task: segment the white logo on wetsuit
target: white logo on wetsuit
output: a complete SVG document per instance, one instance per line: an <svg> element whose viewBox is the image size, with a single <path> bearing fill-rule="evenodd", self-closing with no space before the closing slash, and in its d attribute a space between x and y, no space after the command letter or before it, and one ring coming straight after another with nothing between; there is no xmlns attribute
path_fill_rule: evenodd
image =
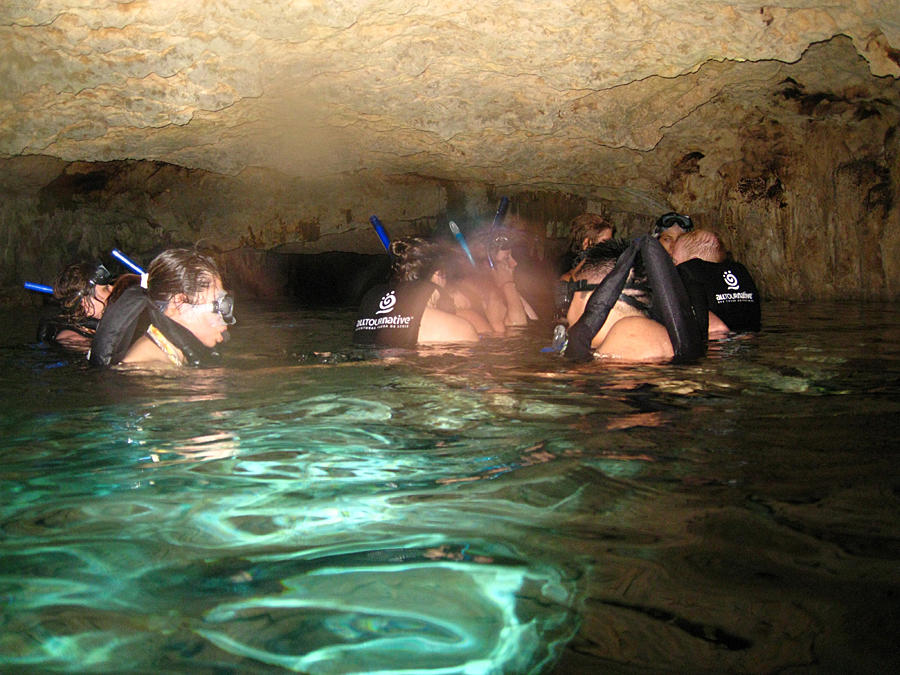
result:
<svg viewBox="0 0 900 675"><path fill-rule="evenodd" d="M376 312L376 314L384 314L392 311L397 301L395 294L395 291L390 291L382 297L379 303L379 308Z"/></svg>
<svg viewBox="0 0 900 675"><path fill-rule="evenodd" d="M735 276L731 270L728 270L722 275L728 289L731 290L736 290L740 288L739 281L737 277Z"/></svg>

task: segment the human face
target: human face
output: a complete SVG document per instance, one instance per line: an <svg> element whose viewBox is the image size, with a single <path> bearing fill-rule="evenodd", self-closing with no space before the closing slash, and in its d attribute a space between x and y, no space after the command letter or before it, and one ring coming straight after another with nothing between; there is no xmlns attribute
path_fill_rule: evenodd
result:
<svg viewBox="0 0 900 675"><path fill-rule="evenodd" d="M672 255L673 247L676 241L685 232L679 225L672 225L666 229L660 234L658 239L660 243L667 252Z"/></svg>
<svg viewBox="0 0 900 675"><path fill-rule="evenodd" d="M582 251L595 245L612 239L613 235L613 230L610 228L605 228L591 236L585 237L582 242Z"/></svg>
<svg viewBox="0 0 900 675"><path fill-rule="evenodd" d="M90 318L100 319L105 311L107 302L113 287L109 284L97 284L92 287L91 294L82 299L86 315Z"/></svg>
<svg viewBox="0 0 900 675"><path fill-rule="evenodd" d="M502 265L509 268L510 270L515 269L518 263L515 259L511 248L505 248L499 250L492 256L495 266Z"/></svg>
<svg viewBox="0 0 900 675"><path fill-rule="evenodd" d="M218 301L225 297L226 293L219 277L215 277L212 284L192 303L184 302L180 303L170 303L171 312L167 312L176 321L192 332L201 343L210 348L223 341L228 328L228 326L220 313L212 309L211 303Z"/></svg>

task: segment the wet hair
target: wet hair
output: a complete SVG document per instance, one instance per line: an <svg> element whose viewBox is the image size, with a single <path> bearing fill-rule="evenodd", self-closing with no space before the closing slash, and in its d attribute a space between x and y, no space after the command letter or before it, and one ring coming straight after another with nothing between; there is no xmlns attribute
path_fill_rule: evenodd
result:
<svg viewBox="0 0 900 675"><path fill-rule="evenodd" d="M140 283L141 275L130 273L126 273L118 276L107 299L107 305L113 304L122 294L127 288Z"/></svg>
<svg viewBox="0 0 900 675"><path fill-rule="evenodd" d="M407 237L393 240L390 247L391 259L391 278L397 281L429 280L435 271L439 269L442 248L435 243L419 237Z"/></svg>
<svg viewBox="0 0 900 675"><path fill-rule="evenodd" d="M598 284L613 270L619 257L629 248L630 242L621 238L615 238L595 245L587 249L583 257L583 262L575 276L577 280L583 279L591 284ZM641 261L637 259L633 268L630 272L620 296L620 300L645 315L650 311L651 299L649 283Z"/></svg>
<svg viewBox="0 0 900 675"><path fill-rule="evenodd" d="M88 311L83 300L91 296L97 283L107 283L109 279L107 270L101 264L84 262L72 264L63 269L56 278L53 288L53 296L59 301L66 315L76 321L90 318Z"/></svg>
<svg viewBox="0 0 900 675"><path fill-rule="evenodd" d="M214 284L215 279L221 279L221 275L214 260L194 249L169 249L161 253L152 260L147 270L148 276L148 294L150 299L162 306L167 305L172 298L180 294L185 295L188 303L195 303L206 290Z"/></svg>
<svg viewBox="0 0 900 675"><path fill-rule="evenodd" d="M683 262L695 258L716 263L724 261L727 256L726 250L721 240L717 234L708 230L694 230L684 234L677 239L673 245L672 256L677 262Z"/></svg>
<svg viewBox="0 0 900 675"><path fill-rule="evenodd" d="M570 250L577 252L582 250L584 239L592 239L606 230L610 231L612 236L615 236L615 227L605 219L602 215L594 213L588 212L575 217L570 223Z"/></svg>

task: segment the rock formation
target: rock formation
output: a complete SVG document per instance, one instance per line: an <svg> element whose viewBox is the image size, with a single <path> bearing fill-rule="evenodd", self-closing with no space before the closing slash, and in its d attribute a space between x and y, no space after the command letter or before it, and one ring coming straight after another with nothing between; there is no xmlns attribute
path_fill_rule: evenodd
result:
<svg viewBox="0 0 900 675"><path fill-rule="evenodd" d="M203 242L222 251L241 249L245 262L266 252L379 251L367 217L377 212L393 234L429 233L451 217L472 230L490 218L500 195L509 195L514 226L531 231L549 253L565 235L569 218L584 210L602 210L626 233L644 232L658 214L674 208L721 232L734 253L753 269L768 297L896 299L900 293L900 160L900 6L888 0L845 3L802 0L763 6L731 1L611 0L604 2L341 0L274 3L252 0L89 2L81 0L13 0L0 6L0 224L3 298L14 298L23 279L50 281L59 266L79 255L106 255L116 245L139 257L171 244Z"/></svg>

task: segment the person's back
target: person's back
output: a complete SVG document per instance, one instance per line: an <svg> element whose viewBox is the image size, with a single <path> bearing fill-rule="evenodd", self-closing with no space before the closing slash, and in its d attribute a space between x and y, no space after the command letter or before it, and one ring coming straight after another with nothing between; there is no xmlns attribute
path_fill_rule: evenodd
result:
<svg viewBox="0 0 900 675"><path fill-rule="evenodd" d="M478 334L471 323L451 311L439 308L441 286L446 282L440 266L440 248L430 242L417 238L409 238L392 241L391 250L393 259L391 282L373 287L363 297L354 327L354 342L359 345L410 348L420 343L471 342L478 340Z"/></svg>
<svg viewBox="0 0 900 675"><path fill-rule="evenodd" d="M707 311L712 314L710 318L710 332L714 332L714 319L720 320L728 330L737 332L758 331L761 327L761 308L758 290L751 274L744 265L734 260L729 260L722 242L716 234L707 230L695 230L680 236L673 246L672 256L699 319Z"/></svg>
<svg viewBox="0 0 900 675"><path fill-rule="evenodd" d="M576 273L576 281L583 284L574 291L567 314L570 329L566 357L583 360L591 354L599 358L627 362L656 362L699 355L705 346L691 315L682 288L679 303L668 284L681 285L669 256L655 240L645 237L629 245L626 241L615 240L601 244L588 250L584 263ZM650 317L650 303L660 305L660 322ZM643 259L640 266L636 265L639 252Z"/></svg>

